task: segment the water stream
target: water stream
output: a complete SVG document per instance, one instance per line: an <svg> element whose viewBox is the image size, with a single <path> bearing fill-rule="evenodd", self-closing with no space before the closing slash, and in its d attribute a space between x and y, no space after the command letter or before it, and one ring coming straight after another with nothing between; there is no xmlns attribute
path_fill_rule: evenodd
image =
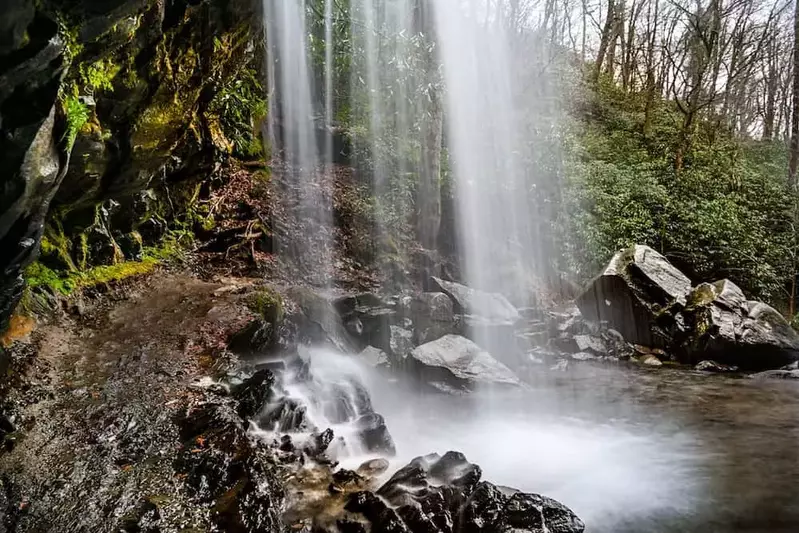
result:
<svg viewBox="0 0 799 533"><path fill-rule="evenodd" d="M359 363L357 358L322 350L313 351L310 384L290 386L290 394L310 403L311 417L321 427L330 427L346 442L332 452L344 467L353 468L375 456L358 448L353 423L336 421L324 412L342 388L361 383L368 390L376 410L384 416L398 451L388 475L415 457L433 452L460 451L483 468L484 477L496 483L550 496L570 506L587 524L587 531L595 533L760 532L790 532L799 521L799 502L795 498L799 467L799 389L788 383L706 375L678 370L645 371L640 369L581 366L525 390L509 392L485 391L468 396L422 394Z"/></svg>
<svg viewBox="0 0 799 533"><path fill-rule="evenodd" d="M344 465L356 465L369 456L354 444L352 423L360 413L345 418L331 415L328 402L356 382L368 388L376 410L384 416L397 448L397 467L418 455L456 449L481 466L487 480L554 497L573 509L594 533L759 532L794 532L799 516L796 482L799 476L799 389L788 384L695 374L686 371L625 369L584 366L563 374L543 374L529 389L512 393L479 392L470 396L421 395L360 367L352 358L318 351L311 359L312 382L288 381L287 394L309 406L308 416L316 428L331 427L346 443L336 452ZM538 144L535 127L546 129L553 122L540 102L555 90L545 72L519 72L520 55L530 52L531 41L483 13L483 1L435 0L433 12L435 45L432 49L443 73L448 152L457 201L457 224L465 281L470 285L504 292L523 301L546 253L531 196L536 189L550 185L538 157L549 148ZM385 157L387 153L404 153L421 139L426 93L410 92L420 82L409 74L427 45L415 33L413 1L351 0L349 45L356 47L351 72L351 114L363 118L366 138L358 140L369 153L377 208L394 210L403 221L414 207L393 190L394 179L418 171L419 160ZM341 104L333 93L342 80L334 79L337 41L335 3L328 0L323 4L323 91L315 92L308 48L307 5L301 0L265 0L270 55L273 139L281 146L295 176L293 211L297 217L315 216L323 227L330 207L308 191L316 189L313 170L332 161L330 133ZM321 250L299 250L298 256L330 265L329 245ZM399 222L376 230L401 233L405 228ZM318 136L319 123L323 123L328 134Z"/></svg>

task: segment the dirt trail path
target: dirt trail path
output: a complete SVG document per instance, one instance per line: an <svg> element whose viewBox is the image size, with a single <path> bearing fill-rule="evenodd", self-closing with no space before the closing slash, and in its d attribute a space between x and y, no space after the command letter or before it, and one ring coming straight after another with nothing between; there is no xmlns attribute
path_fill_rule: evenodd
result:
<svg viewBox="0 0 799 533"><path fill-rule="evenodd" d="M190 504L182 480L172 465L180 446L174 417L183 397L191 394L190 383L209 372L210 362L203 341L219 321L217 316L233 298L228 287L173 274L156 274L124 301L108 304L79 319L66 319L40 329L36 334L39 353L31 370L33 384L26 394L45 398L22 409L22 422L25 432L12 451L0 457L2 508L7 509L0 525L0 531L46 532L148 531L143 525L160 514L159 531L182 530L206 531L207 517L202 509Z"/></svg>

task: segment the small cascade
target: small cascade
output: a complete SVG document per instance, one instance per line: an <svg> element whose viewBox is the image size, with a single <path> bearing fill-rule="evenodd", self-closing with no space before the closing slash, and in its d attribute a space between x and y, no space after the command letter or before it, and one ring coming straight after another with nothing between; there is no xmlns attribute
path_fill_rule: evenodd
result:
<svg viewBox="0 0 799 533"><path fill-rule="evenodd" d="M360 458L378 455L394 455L394 445L381 416L375 412L367 386L368 378L366 369L351 357L336 353L328 349L301 347L301 362L285 370L274 387L273 400L265 406L260 415L254 422L258 428L257 433L266 438L279 438L286 434L290 436L293 445L298 448L312 449L313 453L325 451L330 460L340 461L349 458ZM320 442L324 442L324 450L320 450Z"/></svg>

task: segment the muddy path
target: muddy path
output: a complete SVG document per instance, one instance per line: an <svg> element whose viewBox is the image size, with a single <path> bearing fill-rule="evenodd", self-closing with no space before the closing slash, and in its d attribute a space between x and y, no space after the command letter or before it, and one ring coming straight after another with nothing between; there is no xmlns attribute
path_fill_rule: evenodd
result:
<svg viewBox="0 0 799 533"><path fill-rule="evenodd" d="M185 275L159 273L132 289L118 302L104 302L81 317L66 317L36 330L32 341L38 353L26 376L27 384L15 393L20 410L16 420L21 435L11 451L0 458L3 488L3 531L35 532L122 531L147 531L147 523L158 523L158 531L185 530L208 531L208 511L192 503L182 477L173 466L181 445L174 417L193 393L191 384L222 363L213 358L214 343L222 342L223 323L235 323L235 285L203 282Z"/></svg>

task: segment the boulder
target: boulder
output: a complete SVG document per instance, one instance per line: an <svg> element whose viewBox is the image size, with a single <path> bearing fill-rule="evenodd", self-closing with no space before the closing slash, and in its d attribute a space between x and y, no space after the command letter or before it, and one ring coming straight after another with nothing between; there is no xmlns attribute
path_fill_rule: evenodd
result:
<svg viewBox="0 0 799 533"><path fill-rule="evenodd" d="M604 322L621 333L628 342L649 346L664 348L669 345L680 328L677 314L685 307L687 297L691 290L691 281L663 256L649 247L637 245L617 253L602 273L591 282L588 287L576 300L582 314L586 319L598 322Z"/></svg>
<svg viewBox="0 0 799 533"><path fill-rule="evenodd" d="M361 416L356 422L357 432L358 439L365 450L371 453L380 453L386 455L394 455L396 451L393 440L387 428L385 420L383 416L373 412Z"/></svg>
<svg viewBox="0 0 799 533"><path fill-rule="evenodd" d="M639 358L639 363L640 363L646 366L657 367L663 366L662 361L658 357L653 354L648 354Z"/></svg>
<svg viewBox="0 0 799 533"><path fill-rule="evenodd" d="M395 305L390 305L379 296L373 293L362 293L354 295L347 295L335 299L332 303L339 314L348 332L365 344L375 346L385 350L389 347L390 326L397 321L398 315Z"/></svg>
<svg viewBox="0 0 799 533"><path fill-rule="evenodd" d="M738 368L733 366L723 365L711 360L703 360L698 363L694 368L695 370L704 372L715 373L730 373L737 372Z"/></svg>
<svg viewBox="0 0 799 533"><path fill-rule="evenodd" d="M778 311L761 302L747 301L740 288L727 279L712 284L704 283L696 287L688 296L686 309L683 314L685 319L685 332L682 337L679 354L682 361L690 364L709 359L726 366L738 367L744 370L765 370L779 368L799 360L799 335Z"/></svg>
<svg viewBox="0 0 799 533"><path fill-rule="evenodd" d="M753 375L750 377L757 379L772 379L795 380L799 380L799 370L789 370L779 369L777 370L773 370L761 372Z"/></svg>
<svg viewBox="0 0 799 533"><path fill-rule="evenodd" d="M258 414L270 401L275 380L273 373L268 369L261 369L239 385L231 387L232 396L238 401L238 415L244 419L248 419Z"/></svg>
<svg viewBox="0 0 799 533"><path fill-rule="evenodd" d="M384 368L390 366L390 361L388 355L383 351L372 346L367 346L357 357L368 365L375 368Z"/></svg>
<svg viewBox="0 0 799 533"><path fill-rule="evenodd" d="M425 292L416 296L411 303L411 315L416 325L414 340L416 344L422 344L433 341L446 335L456 333L457 328L453 302L446 294Z"/></svg>
<svg viewBox="0 0 799 533"><path fill-rule="evenodd" d="M459 314L473 315L493 321L514 323L520 320L521 316L516 308L502 294L485 292L453 282L431 277L432 281L446 294L453 300L456 310Z"/></svg>
<svg viewBox="0 0 799 533"><path fill-rule="evenodd" d="M413 332L404 328L397 326L390 326L390 340L389 345L391 354L399 359L405 359L409 353L413 350L415 346L413 342Z"/></svg>
<svg viewBox="0 0 799 533"><path fill-rule="evenodd" d="M584 524L573 512L558 502L546 497L498 487L482 480L480 467L467 461L463 454L448 451L443 457L435 454L417 458L394 474L376 493L364 491L351 495L346 506L347 511L361 515L371 523L371 531L423 533L497 533L504 532L525 533L579 533L584 531Z"/></svg>
<svg viewBox="0 0 799 533"><path fill-rule="evenodd" d="M574 338L576 344L579 351L591 353L597 356L606 356L609 352L608 348L604 341L601 337L586 335L576 335Z"/></svg>
<svg viewBox="0 0 799 533"><path fill-rule="evenodd" d="M418 347L410 353L416 371L424 382L431 384L441 384L463 390L469 390L481 385L517 386L521 383L517 376L507 367L466 337L455 335L448 335Z"/></svg>
<svg viewBox="0 0 799 533"><path fill-rule="evenodd" d="M299 339L315 343L326 343L344 353L353 353L358 351L356 342L345 327L339 314L329 298L322 294L303 287L296 287L287 291L287 297L298 305L302 312L296 318L299 328Z"/></svg>

